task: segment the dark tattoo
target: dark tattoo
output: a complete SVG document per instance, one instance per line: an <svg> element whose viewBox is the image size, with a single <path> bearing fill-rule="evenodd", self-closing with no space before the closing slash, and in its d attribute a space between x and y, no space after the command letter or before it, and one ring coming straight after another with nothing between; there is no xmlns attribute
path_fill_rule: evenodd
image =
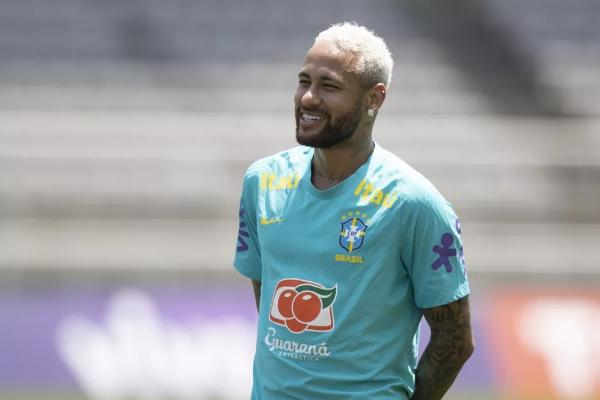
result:
<svg viewBox="0 0 600 400"><path fill-rule="evenodd" d="M473 352L474 348L470 322L469 300L467 296L452 303L424 310L424 315L431 329L431 338L428 345L419 362L416 374L415 391L412 400L432 400L441 399L452 384L463 365Z"/></svg>
<svg viewBox="0 0 600 400"><path fill-rule="evenodd" d="M254 293L257 310L259 310L260 301L261 285L261 281L252 280L252 282Z"/></svg>

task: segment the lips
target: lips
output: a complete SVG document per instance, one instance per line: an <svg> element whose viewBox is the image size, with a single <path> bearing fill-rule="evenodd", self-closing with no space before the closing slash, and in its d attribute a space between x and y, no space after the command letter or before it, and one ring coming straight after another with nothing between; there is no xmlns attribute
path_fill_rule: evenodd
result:
<svg viewBox="0 0 600 400"><path fill-rule="evenodd" d="M322 120L320 119L324 119L322 117L317 115L305 113L302 113L301 116L302 120L306 122L316 122Z"/></svg>
<svg viewBox="0 0 600 400"><path fill-rule="evenodd" d="M323 114L312 112L299 111L299 123L305 127L310 127L318 124L326 118Z"/></svg>

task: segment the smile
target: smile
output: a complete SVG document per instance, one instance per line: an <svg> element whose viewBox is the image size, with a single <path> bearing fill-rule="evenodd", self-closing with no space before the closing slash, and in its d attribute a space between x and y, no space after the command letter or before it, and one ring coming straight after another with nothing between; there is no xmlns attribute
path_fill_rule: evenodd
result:
<svg viewBox="0 0 600 400"><path fill-rule="evenodd" d="M301 115L301 121L303 124L310 125L315 124L324 119L323 118L322 116L315 115L311 114L303 113Z"/></svg>

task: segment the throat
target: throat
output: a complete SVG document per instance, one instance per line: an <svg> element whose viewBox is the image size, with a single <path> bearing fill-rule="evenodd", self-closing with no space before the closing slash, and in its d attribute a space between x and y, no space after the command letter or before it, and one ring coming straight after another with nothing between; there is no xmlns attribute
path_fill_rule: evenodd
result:
<svg viewBox="0 0 600 400"><path fill-rule="evenodd" d="M312 183L314 187L320 190L326 190L331 188L335 186L340 183L343 179L336 179L313 174L311 180Z"/></svg>
<svg viewBox="0 0 600 400"><path fill-rule="evenodd" d="M359 147L348 149L316 149L311 164L311 182L313 186L320 190L326 190L342 182L353 174L367 161L374 150L374 144L372 141L365 147L359 148Z"/></svg>
<svg viewBox="0 0 600 400"><path fill-rule="evenodd" d="M337 185L342 182L351 175L354 171L350 172L346 172L339 175L328 174L316 168L313 161L311 168L311 182L316 189L322 190L326 190L331 188Z"/></svg>

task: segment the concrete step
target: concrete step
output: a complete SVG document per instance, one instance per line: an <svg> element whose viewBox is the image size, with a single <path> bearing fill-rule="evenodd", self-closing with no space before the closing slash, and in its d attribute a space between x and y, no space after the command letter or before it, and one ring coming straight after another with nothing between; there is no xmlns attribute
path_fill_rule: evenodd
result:
<svg viewBox="0 0 600 400"><path fill-rule="evenodd" d="M33 271L40 272L69 270L99 272L105 277L129 271L167 271L172 274L194 271L199 274L212 272L221 273L231 272L237 232L237 220L231 219L217 220L103 219L36 220L14 218L3 220L0 226L0 273ZM547 223L535 224L477 223L466 221L464 227L465 254L468 273L476 276L503 274L523 275L532 274L563 276L566 272L571 276L598 276L596 238L600 236L600 224L557 224Z"/></svg>
<svg viewBox="0 0 600 400"><path fill-rule="evenodd" d="M291 99L297 83L296 78L300 63L265 64L261 63L230 64L224 63L192 64L173 66L156 66L119 62L90 62L79 63L20 64L0 66L0 108L11 110L127 110L148 109L152 110L227 111L287 111L292 104ZM416 40L402 52L405 58L396 64L386 106L386 110L406 114L447 114L474 115L497 113L492 101L502 85L491 70L485 82L474 87L468 76L453 66L429 43ZM563 112L578 115L600 116L600 51L597 56L578 57L578 52L564 48L541 56L539 81L541 86L561 94ZM569 63L561 61L568 58L579 60Z"/></svg>
<svg viewBox="0 0 600 400"><path fill-rule="evenodd" d="M62 216L101 215L110 216L153 215L167 217L185 216L209 218L224 217L237 206L242 175L246 167L254 160L295 145L291 112L277 114L181 113L49 112L5 112L0 114L0 210L3 215ZM480 220L600 220L600 187L597 183L600 175L600 132L598 120L554 120L515 118L477 118L416 116L410 117L382 112L375 127L375 139L425 174L457 208L463 215Z"/></svg>

